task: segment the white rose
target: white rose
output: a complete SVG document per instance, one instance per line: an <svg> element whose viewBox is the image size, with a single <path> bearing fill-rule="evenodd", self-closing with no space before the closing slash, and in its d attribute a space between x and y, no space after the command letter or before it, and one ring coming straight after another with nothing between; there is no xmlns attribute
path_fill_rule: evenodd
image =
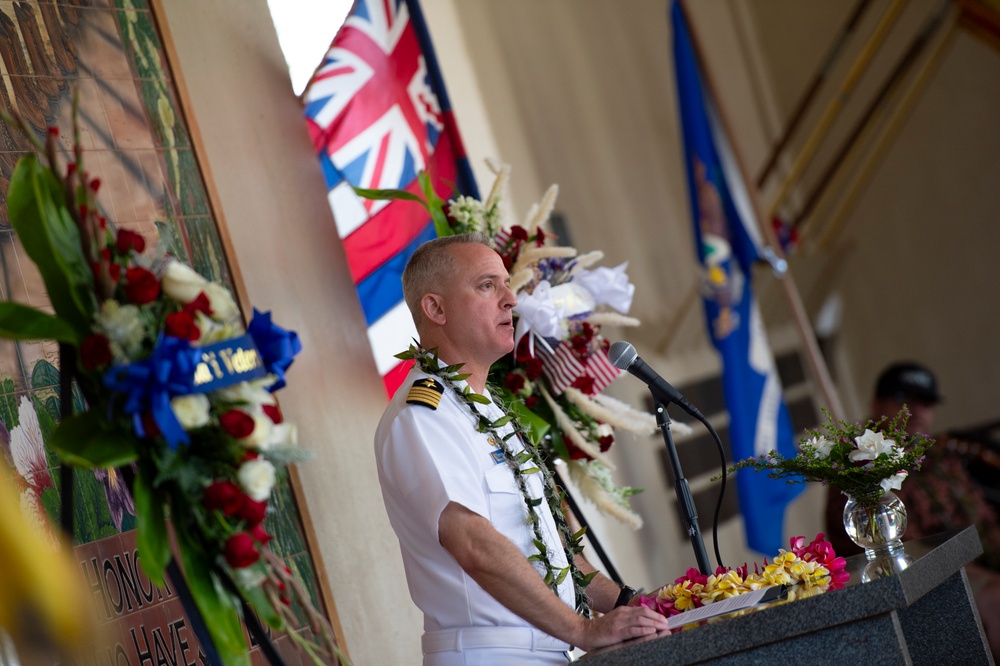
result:
<svg viewBox="0 0 1000 666"><path fill-rule="evenodd" d="M187 304L196 299L208 283L206 279L187 265L178 261L171 261L167 266L161 280L161 288L168 297L182 304Z"/></svg>
<svg viewBox="0 0 1000 666"><path fill-rule="evenodd" d="M262 458L258 458L243 463L238 472L238 479L241 486L248 496L259 502L264 501L268 498L276 480L275 468L270 462Z"/></svg>
<svg viewBox="0 0 1000 666"><path fill-rule="evenodd" d="M202 335L197 342L198 346L203 346L241 336L244 332L242 325L235 322L221 323L216 322L200 311L196 313L196 323Z"/></svg>
<svg viewBox="0 0 1000 666"><path fill-rule="evenodd" d="M209 301L212 312L211 317L215 320L221 322L226 322L235 319L239 314L239 310L234 299L228 290L220 284L211 282L204 285L202 290L206 295Z"/></svg>
<svg viewBox="0 0 1000 666"><path fill-rule="evenodd" d="M813 446L815 450L815 456L818 458L826 458L829 456L834 445L834 442L823 437L814 437L808 443Z"/></svg>
<svg viewBox="0 0 1000 666"><path fill-rule="evenodd" d="M252 405L277 405L277 399L266 388L275 382L270 376L262 379L242 382L219 390L214 394L224 401Z"/></svg>
<svg viewBox="0 0 1000 666"><path fill-rule="evenodd" d="M614 432L613 427L606 423L602 423L597 426L596 433L599 438L602 437L613 436Z"/></svg>
<svg viewBox="0 0 1000 666"><path fill-rule="evenodd" d="M866 428L864 434L855 438L857 448L849 454L849 459L854 462L862 460L875 460L880 454L885 453L893 457L896 450L896 445L894 441L885 439L881 432L875 432Z"/></svg>
<svg viewBox="0 0 1000 666"><path fill-rule="evenodd" d="M184 429L188 430L205 426L209 421L210 402L204 394L191 394L193 395L178 396L171 399L171 408Z"/></svg>
<svg viewBox="0 0 1000 666"><path fill-rule="evenodd" d="M246 437L236 440L242 445L248 448L262 450L267 450L271 444L272 432L274 424L269 417L260 410L249 412L254 421L254 427L251 433Z"/></svg>
<svg viewBox="0 0 1000 666"><path fill-rule="evenodd" d="M297 437L297 429L295 424L284 422L286 423L277 424L273 426L269 440L265 448L269 448L273 446L296 446L298 442Z"/></svg>
<svg viewBox="0 0 1000 666"><path fill-rule="evenodd" d="M880 485L885 492L889 492L891 490L896 490L901 489L901 483L908 475L908 471L904 470L892 476L880 481Z"/></svg>

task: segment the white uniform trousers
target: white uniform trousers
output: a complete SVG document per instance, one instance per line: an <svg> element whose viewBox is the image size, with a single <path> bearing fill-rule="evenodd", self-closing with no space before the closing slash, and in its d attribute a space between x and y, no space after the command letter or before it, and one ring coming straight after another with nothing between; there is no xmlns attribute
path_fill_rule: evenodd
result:
<svg viewBox="0 0 1000 666"><path fill-rule="evenodd" d="M563 666L569 663L568 644L531 627L470 627L425 633L421 639L424 656L424 666L497 666L527 664Z"/></svg>

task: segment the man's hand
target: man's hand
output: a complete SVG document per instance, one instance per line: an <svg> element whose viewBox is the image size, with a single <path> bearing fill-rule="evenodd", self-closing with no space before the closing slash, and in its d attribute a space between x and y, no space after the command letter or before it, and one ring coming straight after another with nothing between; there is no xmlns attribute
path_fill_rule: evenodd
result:
<svg viewBox="0 0 1000 666"><path fill-rule="evenodd" d="M666 617L648 608L643 607L623 606L611 611L605 615L590 621L582 620L579 634L572 642L578 647L587 651L628 640L656 634L663 635L669 634L668 622Z"/></svg>

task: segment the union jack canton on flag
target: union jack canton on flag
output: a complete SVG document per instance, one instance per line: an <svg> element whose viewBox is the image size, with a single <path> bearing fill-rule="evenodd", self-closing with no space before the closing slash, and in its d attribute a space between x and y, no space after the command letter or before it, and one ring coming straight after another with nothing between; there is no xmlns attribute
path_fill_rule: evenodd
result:
<svg viewBox="0 0 1000 666"><path fill-rule="evenodd" d="M403 298L401 276L409 257L419 245L435 236L434 225L423 207L406 201L373 201L356 196L351 186L372 189L403 189L419 195L418 172L429 172L437 195L448 200L455 192L479 198L417 0L357 0L304 93L306 119L328 187L328 197L368 328L368 335L376 365L390 397L399 386L410 366L394 358L417 334Z"/></svg>

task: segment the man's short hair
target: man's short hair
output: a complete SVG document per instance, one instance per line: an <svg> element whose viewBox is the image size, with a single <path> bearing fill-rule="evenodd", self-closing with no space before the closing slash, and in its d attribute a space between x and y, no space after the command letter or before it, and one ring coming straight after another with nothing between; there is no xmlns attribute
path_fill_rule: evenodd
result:
<svg viewBox="0 0 1000 666"><path fill-rule="evenodd" d="M418 247L408 261L402 276L404 299L419 330L423 319L420 302L423 296L430 292L440 289L448 280L452 279L455 268L455 261L449 248L453 245L475 243L481 244L493 249L493 245L488 235L478 232L440 237L425 242Z"/></svg>

